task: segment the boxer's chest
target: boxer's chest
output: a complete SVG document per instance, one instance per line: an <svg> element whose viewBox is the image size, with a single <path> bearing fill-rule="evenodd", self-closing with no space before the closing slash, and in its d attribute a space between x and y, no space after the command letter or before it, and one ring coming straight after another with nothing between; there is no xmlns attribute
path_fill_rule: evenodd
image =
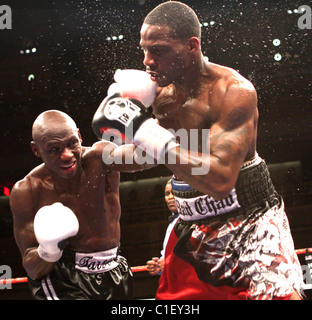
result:
<svg viewBox="0 0 312 320"><path fill-rule="evenodd" d="M95 204L104 204L105 182L105 176L103 176L99 173L94 173L94 175L90 175L82 174L81 179L77 181L70 183L66 181L69 184L60 187L57 183L50 181L43 183L40 189L40 195L38 203L40 207L42 206L51 204L55 202L60 202L72 209L75 212L84 212L92 209Z"/></svg>
<svg viewBox="0 0 312 320"><path fill-rule="evenodd" d="M153 108L153 111L161 126L165 127L166 129L173 130L179 143L182 136L186 135L188 140L195 142L197 139L199 146L203 138L208 132L214 120L214 108L210 105L208 93L204 92L196 97L190 97L183 95L172 94L170 91L163 94L158 100Z"/></svg>

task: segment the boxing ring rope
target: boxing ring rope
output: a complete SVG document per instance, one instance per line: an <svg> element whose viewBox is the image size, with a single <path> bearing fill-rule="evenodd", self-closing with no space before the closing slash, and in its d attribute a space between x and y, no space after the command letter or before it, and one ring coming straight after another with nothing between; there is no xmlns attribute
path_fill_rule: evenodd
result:
<svg viewBox="0 0 312 320"><path fill-rule="evenodd" d="M9 284L13 284L24 283L28 282L28 278L26 277L17 277L19 278L4 279L0 279L0 285ZM131 267L131 271L134 273L147 271L147 266L145 265L143 266L137 266ZM295 250L297 255L300 254L312 253L312 248L305 248L303 249L297 249Z"/></svg>
<svg viewBox="0 0 312 320"><path fill-rule="evenodd" d="M19 278L4 279L0 279L0 285L9 284L13 284L24 283L28 282L28 278L26 277L17 277ZM130 268L133 273L141 272L143 272L147 271L147 266L135 266Z"/></svg>

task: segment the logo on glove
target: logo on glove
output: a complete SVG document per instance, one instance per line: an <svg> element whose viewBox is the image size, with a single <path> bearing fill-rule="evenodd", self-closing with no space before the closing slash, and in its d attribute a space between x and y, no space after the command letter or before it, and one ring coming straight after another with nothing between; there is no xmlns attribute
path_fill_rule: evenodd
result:
<svg viewBox="0 0 312 320"><path fill-rule="evenodd" d="M140 111L140 108L134 104L128 99L124 99L120 97L116 97L116 98L111 99L104 110L104 116L110 120L116 120L118 121L127 127L128 127L131 122L133 121L134 117L138 115Z"/></svg>

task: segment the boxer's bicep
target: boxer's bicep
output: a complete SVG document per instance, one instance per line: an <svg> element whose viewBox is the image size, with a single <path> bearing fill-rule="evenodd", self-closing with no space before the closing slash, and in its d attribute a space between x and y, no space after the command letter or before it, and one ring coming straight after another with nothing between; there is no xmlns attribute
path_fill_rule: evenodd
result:
<svg viewBox="0 0 312 320"><path fill-rule="evenodd" d="M224 165L239 169L244 160L249 149L254 136L255 128L254 129L255 122L254 121L257 104L257 100L255 91L253 88L249 88L237 86L233 86L227 90L221 111L221 115L218 121L212 125L210 132L210 151L211 155L217 157Z"/></svg>
<svg viewBox="0 0 312 320"><path fill-rule="evenodd" d="M28 248L38 245L35 236L33 226L33 219L35 214L34 210L33 201L33 194L26 181L22 181L13 188L10 197L10 204L11 210L13 217L13 225L14 237L23 257Z"/></svg>
<svg viewBox="0 0 312 320"><path fill-rule="evenodd" d="M243 162L250 147L250 145L253 139L254 129L254 122L252 118L250 118L240 125L236 127L231 127L230 129L227 127L221 126L218 124L212 126L210 133L209 145L210 149L210 155L215 157L220 160L220 163L226 166L229 166L237 164L239 168Z"/></svg>
<svg viewBox="0 0 312 320"><path fill-rule="evenodd" d="M23 180L16 185L12 190L10 197L10 203L13 219L14 238L21 253L23 266L29 276L33 279L38 279L52 271L54 264L42 260L38 255L37 251L38 243L34 231L33 222L35 214L35 207L33 197L34 193L27 182Z"/></svg>

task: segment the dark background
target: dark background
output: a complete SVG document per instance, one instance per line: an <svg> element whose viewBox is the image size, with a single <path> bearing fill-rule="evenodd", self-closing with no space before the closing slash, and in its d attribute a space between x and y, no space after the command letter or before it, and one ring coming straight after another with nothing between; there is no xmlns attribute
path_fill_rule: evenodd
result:
<svg viewBox="0 0 312 320"><path fill-rule="evenodd" d="M90 145L97 141L91 129L91 120L96 109L105 96L116 69L131 68L143 69L143 55L139 46L139 33L142 22L147 13L162 1L129 0L98 1L70 1L66 0L44 1L4 1L12 10L12 29L0 30L0 191L4 193L4 186L10 190L15 182L22 178L40 162L32 153L29 146L32 122L43 110L56 109L67 112L76 122L82 134L84 145ZM297 22L301 14L293 12L301 5L310 3L303 1L267 1L263 0L243 1L184 1L196 11L202 24L202 51L212 62L232 67L252 81L258 92L260 120L258 134L258 152L277 173L275 183L277 188L284 196L297 248L312 246L311 215L312 193L311 189L312 171L311 157L312 153L312 82L311 77L312 29L298 29ZM133 265L144 264L149 255L158 255L167 221L167 215L162 192L165 181L157 178L170 176L170 172L163 165L151 170L134 174L122 174L121 178L123 191L121 201L125 213L122 219L122 242L125 254ZM0 264L10 264L6 261L19 258L14 244L4 244ZM2 238L12 240L11 222L9 214L2 208ZM131 191L136 190L136 198L143 203L143 207L135 206L136 218L129 218L126 211L131 211L127 201L133 196ZM154 207L146 206L146 196L142 197L142 189L155 199ZM276 38L281 40L280 46L275 47L272 42ZM147 178L146 183L137 188L137 182ZM280 61L273 60L276 52L282 56ZM3 199L3 207L7 208L7 199ZM295 167L295 172L291 174L289 167ZM138 250L138 244L146 246ZM16 273L24 270L17 267ZM35 75L30 82L29 75ZM114 35L119 40L111 40Z"/></svg>

